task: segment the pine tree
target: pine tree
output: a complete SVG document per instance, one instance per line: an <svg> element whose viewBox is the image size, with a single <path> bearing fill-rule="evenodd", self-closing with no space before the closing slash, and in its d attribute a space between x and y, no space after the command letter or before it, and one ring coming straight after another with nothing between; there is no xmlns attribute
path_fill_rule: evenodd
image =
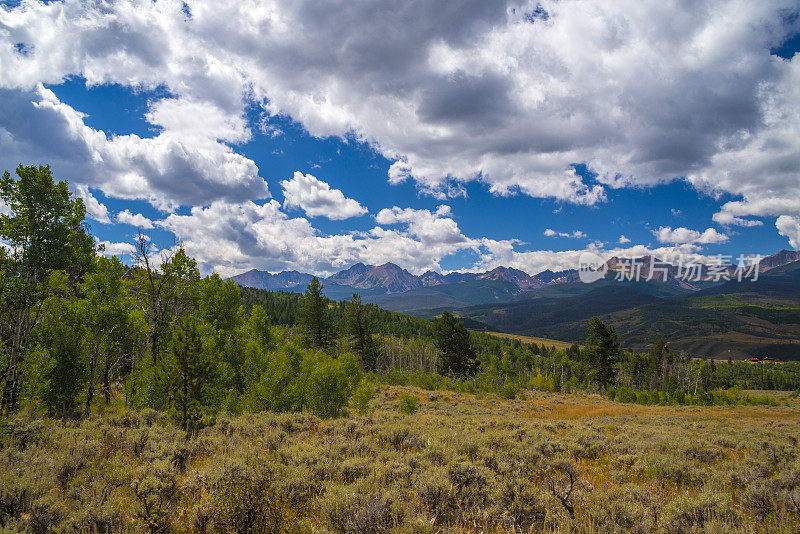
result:
<svg viewBox="0 0 800 534"><path fill-rule="evenodd" d="M164 372L162 376L165 382L164 386L171 389L173 418L179 420L182 429L190 432L196 429L201 418L206 401L206 392L214 378L212 362L203 353L202 336L197 319L192 316L187 316L180 320L174 329L168 352L170 359L163 362Z"/></svg>
<svg viewBox="0 0 800 534"><path fill-rule="evenodd" d="M365 371L375 371L376 367L377 353L377 348L372 333L371 324L366 307L362 304L360 296L356 293L354 293L351 300L347 305L345 310L346 324L346 332L353 349L360 359L362 367Z"/></svg>
<svg viewBox="0 0 800 534"><path fill-rule="evenodd" d="M612 326L607 327L598 317L593 317L587 324L587 340L585 349L586 359L593 369L595 379L603 389L613 383L617 373L617 366L621 358L620 349L615 330Z"/></svg>
<svg viewBox="0 0 800 534"><path fill-rule="evenodd" d="M663 338L656 339L653 348L650 353L648 375L650 387L654 389L664 388L668 371L665 367L667 362L666 357L666 344Z"/></svg>
<svg viewBox="0 0 800 534"><path fill-rule="evenodd" d="M327 351L332 347L335 335L328 311L328 300L322 292L323 286L315 276L309 284L302 298L298 312L298 320L303 336L304 341L307 346Z"/></svg>
<svg viewBox="0 0 800 534"><path fill-rule="evenodd" d="M474 373L477 369L477 363L474 349L471 344L469 332L464 326L462 322L457 321L455 317L445 310L439 319L435 321L433 329L434 343L440 352L441 360L441 367L440 372L444 374L453 373L457 375L466 375Z"/></svg>

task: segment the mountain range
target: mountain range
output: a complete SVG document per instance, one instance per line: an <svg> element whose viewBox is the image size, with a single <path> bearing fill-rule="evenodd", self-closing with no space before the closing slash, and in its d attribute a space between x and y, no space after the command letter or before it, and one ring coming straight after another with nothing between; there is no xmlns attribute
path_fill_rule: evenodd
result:
<svg viewBox="0 0 800 534"><path fill-rule="evenodd" d="M515 292L544 287L548 285L578 280L578 271L574 269L565 271L555 272L547 270L535 276L531 276L523 271L516 269L502 266L483 273L455 272L444 274L428 271L420 275L415 275L393 263L387 263L377 266L357 263L328 277L318 277L325 283L361 290L370 290L375 293L394 294L403 293L417 289L475 281L497 281L510 284ZM304 287L312 279L313 275L296 271L284 271L274 274L256 269L253 269L230 278L241 286L273 290L292 290Z"/></svg>
<svg viewBox="0 0 800 534"><path fill-rule="evenodd" d="M462 300L465 306L487 298L486 303L501 300L523 300L529 297L528 293L563 284L572 284L579 281L578 269L570 269L556 272L546 270L532 276L522 270L501 266L483 273L455 272L444 274L429 271L417 276L391 262L376 266L357 263L328 277L320 277L326 287L326 294L332 298L344 298L356 291L367 297L388 297L380 299L385 304L395 302L405 311L414 309L404 305L403 300L419 300L420 296L432 297L428 304L420 308L436 309L440 307L438 300L446 299L449 305ZM724 278L716 280L705 280L712 275L708 266L699 265L697 271L686 277L686 267L664 263L656 257L644 256L634 260L639 278L651 282L660 282L669 287L651 288L648 292L665 293L699 291L723 282ZM283 271L275 274L255 269L232 277L235 282L243 286L272 290L302 291L314 275L295 271ZM760 260L759 271L764 272L800 260L800 251L783 250ZM631 272L630 260L612 256L607 262L610 274L618 278ZM731 278L735 272L735 266L727 264L716 270ZM440 294L440 299L432 298Z"/></svg>
<svg viewBox="0 0 800 534"><path fill-rule="evenodd" d="M581 282L576 269L555 272L546 270L532 276L519 269L500 267L481 273L438 273L429 271L417 276L392 263L376 266L359 263L325 278L321 277L326 295L335 300L348 299L356 291L364 300L389 310L431 318L447 309L468 320L472 328L572 341L582 341L587 319L596 314L616 327L625 346L644 350L658 335L669 338L675 348L702 356L739 358L764 355L765 351L777 358L800 359L800 251L783 250L760 260L758 282L736 282L734 265L723 265L715 269L704 266L687 278L685 266L666 264L648 256L637 258L634 262L640 266L639 279L626 279L631 261L615 257L607 260L608 272L604 279L588 284ZM253 270L231 278L241 285L272 290L303 291L313 275L296 271L286 271L275 274ZM714 280L714 271L724 275Z"/></svg>

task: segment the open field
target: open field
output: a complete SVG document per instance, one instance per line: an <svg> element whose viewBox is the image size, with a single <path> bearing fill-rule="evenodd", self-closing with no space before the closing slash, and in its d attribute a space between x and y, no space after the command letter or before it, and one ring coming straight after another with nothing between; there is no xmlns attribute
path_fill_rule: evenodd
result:
<svg viewBox="0 0 800 534"><path fill-rule="evenodd" d="M798 456L800 405L787 394L776 393L782 407L667 407L618 404L594 395L525 392L525 398L508 401L496 397L380 386L370 414L322 420L305 413L222 416L190 441L158 412L123 412L76 422L19 418L5 423L0 444L0 522L5 530L88 532L575 532L796 532L800 526L800 463ZM418 412L406 416L398 411L402 395L418 397Z"/></svg>
<svg viewBox="0 0 800 534"><path fill-rule="evenodd" d="M560 350L566 349L572 346L572 343L551 339L505 333L488 331L485 333L498 337L510 339L517 339L524 343L534 343L550 347L554 346Z"/></svg>

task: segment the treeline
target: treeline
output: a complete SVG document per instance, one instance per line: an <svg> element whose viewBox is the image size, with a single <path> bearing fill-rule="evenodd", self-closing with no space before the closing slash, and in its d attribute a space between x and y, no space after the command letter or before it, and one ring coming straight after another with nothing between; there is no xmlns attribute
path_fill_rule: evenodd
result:
<svg viewBox="0 0 800 534"><path fill-rule="evenodd" d="M243 303L247 312L255 305L259 305L263 307L269 316L271 323L288 326L293 326L297 324L302 294L296 292L278 291L241 287ZM372 304L365 304L364 309L375 332L380 334L406 338L431 337L433 327L431 321L386 310ZM344 328L346 318L345 313L348 301L329 301L331 320L337 330Z"/></svg>

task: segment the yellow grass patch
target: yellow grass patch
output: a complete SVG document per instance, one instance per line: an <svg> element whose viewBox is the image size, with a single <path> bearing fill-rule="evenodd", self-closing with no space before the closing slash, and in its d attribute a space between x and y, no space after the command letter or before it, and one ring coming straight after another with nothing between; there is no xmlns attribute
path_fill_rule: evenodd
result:
<svg viewBox="0 0 800 534"><path fill-rule="evenodd" d="M554 346L558 349L565 349L571 347L573 343L569 342L537 337L520 335L511 334L499 332L486 332L487 334L502 338L513 339L517 339L525 343L535 343L540 345L543 344L549 347Z"/></svg>

